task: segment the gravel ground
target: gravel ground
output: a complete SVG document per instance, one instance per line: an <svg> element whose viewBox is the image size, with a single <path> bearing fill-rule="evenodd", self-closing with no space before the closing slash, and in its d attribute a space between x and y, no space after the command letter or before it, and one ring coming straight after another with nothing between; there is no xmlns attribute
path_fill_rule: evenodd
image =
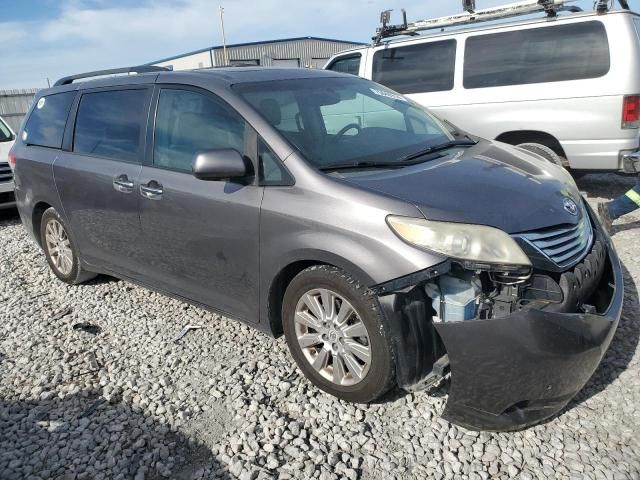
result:
<svg viewBox="0 0 640 480"><path fill-rule="evenodd" d="M614 238L625 268L626 304L620 326L605 359L584 390L561 414L541 425L521 432L502 434L469 432L438 418L446 399L446 390L408 394L393 392L381 402L367 406L348 404L320 392L299 374L282 338L276 341L243 325L121 281L101 277L89 284L71 288L54 279L42 254L28 238L14 213L0 213L0 479L83 479L318 478L323 479L456 478L588 478L617 479L640 478L640 332L637 284L640 280L640 214L631 215L617 225ZM628 178L601 175L587 177L578 183L593 202L620 194L631 184ZM174 343L173 336L188 322L203 326ZM97 328L93 331L72 328L83 321Z"/></svg>

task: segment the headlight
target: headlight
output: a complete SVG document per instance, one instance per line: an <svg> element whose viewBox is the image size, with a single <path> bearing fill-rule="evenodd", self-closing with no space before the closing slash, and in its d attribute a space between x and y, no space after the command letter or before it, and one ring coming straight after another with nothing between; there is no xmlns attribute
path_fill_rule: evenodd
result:
<svg viewBox="0 0 640 480"><path fill-rule="evenodd" d="M531 262L514 240L505 232L496 228L486 226L430 221L423 219L391 215L387 217L387 221L392 230L403 240L418 247L423 248L451 257L462 260L465 265L470 268L485 268L490 269L498 264L502 270L506 265L531 267Z"/></svg>

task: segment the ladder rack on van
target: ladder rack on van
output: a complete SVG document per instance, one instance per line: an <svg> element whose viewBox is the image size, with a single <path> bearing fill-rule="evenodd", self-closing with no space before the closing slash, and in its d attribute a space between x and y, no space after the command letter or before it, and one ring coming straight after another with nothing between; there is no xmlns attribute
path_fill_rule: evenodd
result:
<svg viewBox="0 0 640 480"><path fill-rule="evenodd" d="M64 77L55 82L54 86L67 85L72 83L76 80L95 77L120 74L143 73L165 71L170 71L171 69L167 67L145 65L137 66L88 72Z"/></svg>
<svg viewBox="0 0 640 480"><path fill-rule="evenodd" d="M527 0L489 8L475 10L475 0L463 0L463 13L431 19L419 20L411 23L407 23L406 11L402 8L403 23L398 25L390 25L389 23L392 9L381 12L380 19L382 25L376 29L376 35L373 39L375 45L384 38L401 35L416 35L421 31L455 26L459 26L488 21L499 20L517 16L525 15L542 12L546 13L548 17L556 17L557 13L562 11L579 12L583 10L578 7L567 5L577 0ZM599 14L609 11L611 0L595 0L594 5ZM618 0L623 9L629 9L627 0Z"/></svg>

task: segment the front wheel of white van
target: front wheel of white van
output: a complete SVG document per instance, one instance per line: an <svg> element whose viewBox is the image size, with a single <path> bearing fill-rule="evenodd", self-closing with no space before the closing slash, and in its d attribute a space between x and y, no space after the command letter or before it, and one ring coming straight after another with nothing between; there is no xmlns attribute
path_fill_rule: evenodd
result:
<svg viewBox="0 0 640 480"><path fill-rule="evenodd" d="M298 366L309 380L322 390L344 400L360 403L373 401L385 393L393 386L395 379L395 367L390 340L377 301L371 293L351 276L338 268L326 265L318 265L305 269L292 280L285 293L283 304L283 326L289 349Z"/></svg>
<svg viewBox="0 0 640 480"><path fill-rule="evenodd" d="M536 143L524 143L517 145L517 147L528 151L537 155L552 163L564 168L563 158L559 155L552 149L544 145Z"/></svg>

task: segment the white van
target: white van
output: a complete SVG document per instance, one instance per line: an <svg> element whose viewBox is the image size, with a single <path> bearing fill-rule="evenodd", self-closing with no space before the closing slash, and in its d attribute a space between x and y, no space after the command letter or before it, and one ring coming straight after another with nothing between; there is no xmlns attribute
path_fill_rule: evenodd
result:
<svg viewBox="0 0 640 480"><path fill-rule="evenodd" d="M583 12L554 17L480 26L476 24L453 31L442 31L380 43L339 53L330 59L324 68L358 75L376 81L421 103L440 116L470 133L530 149L573 170L584 171L619 171L634 172L634 155L639 147L640 103L640 15L627 10L613 10L606 12Z"/></svg>
<svg viewBox="0 0 640 480"><path fill-rule="evenodd" d="M8 162L8 158L9 152L15 141L15 134L0 116L0 210L6 208L15 206L14 193L14 185L12 172Z"/></svg>

